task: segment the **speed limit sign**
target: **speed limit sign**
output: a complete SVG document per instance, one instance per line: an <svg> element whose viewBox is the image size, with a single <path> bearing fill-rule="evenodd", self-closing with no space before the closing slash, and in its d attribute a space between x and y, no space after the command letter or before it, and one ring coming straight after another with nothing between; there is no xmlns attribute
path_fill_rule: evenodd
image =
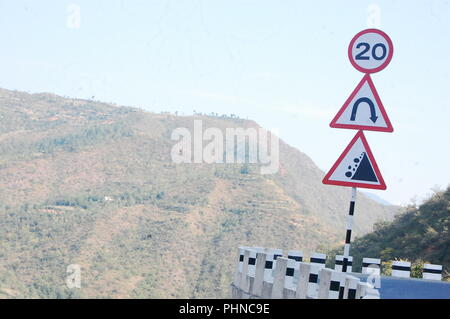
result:
<svg viewBox="0 0 450 319"><path fill-rule="evenodd" d="M361 72L366 73L373 73L381 71L388 65L392 58L394 49L392 42L388 35L382 31L377 29L367 29L358 33L351 41L348 50L348 54L350 61L355 68Z"/></svg>

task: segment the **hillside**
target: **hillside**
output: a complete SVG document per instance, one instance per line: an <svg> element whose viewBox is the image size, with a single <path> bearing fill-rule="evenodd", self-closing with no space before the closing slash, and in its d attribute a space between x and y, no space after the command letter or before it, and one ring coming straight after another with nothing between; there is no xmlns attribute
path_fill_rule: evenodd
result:
<svg viewBox="0 0 450 319"><path fill-rule="evenodd" d="M375 231L357 239L352 246L352 250L351 254L356 257L355 264L359 268L362 257L378 257L385 261L400 259L408 260L419 264L425 262L443 265L448 274L450 270L450 187L445 191L436 193L428 200L418 207L409 207L405 213L399 215L391 222L380 222L375 225Z"/></svg>
<svg viewBox="0 0 450 319"><path fill-rule="evenodd" d="M276 175L260 175L257 164L174 164L169 156L175 142L170 138L174 129L180 127L192 128L194 119L202 119L204 128L258 127L255 122L220 116L178 116L154 113L92 101L63 98L52 94L30 94L0 89L0 184L0 297L8 298L17 297L71 297L120 298L227 297L232 276L236 247L242 245L300 249L308 253L316 249L325 249L343 240L350 189L321 185L323 174L308 156L280 141L280 170ZM359 194L358 208L366 214L356 214L355 233L361 235L370 232L375 221L392 219L398 208L383 206ZM70 264L80 264L82 268L82 289L70 290L65 287L66 266Z"/></svg>

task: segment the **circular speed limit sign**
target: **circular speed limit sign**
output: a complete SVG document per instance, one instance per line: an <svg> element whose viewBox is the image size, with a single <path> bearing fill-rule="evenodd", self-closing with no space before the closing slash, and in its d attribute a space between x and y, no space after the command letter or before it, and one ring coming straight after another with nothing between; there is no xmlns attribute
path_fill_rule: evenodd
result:
<svg viewBox="0 0 450 319"><path fill-rule="evenodd" d="M373 73L381 71L388 65L392 58L394 49L391 39L383 32L377 29L368 29L360 32L351 40L348 50L348 55L351 63L356 69L364 73Z"/></svg>

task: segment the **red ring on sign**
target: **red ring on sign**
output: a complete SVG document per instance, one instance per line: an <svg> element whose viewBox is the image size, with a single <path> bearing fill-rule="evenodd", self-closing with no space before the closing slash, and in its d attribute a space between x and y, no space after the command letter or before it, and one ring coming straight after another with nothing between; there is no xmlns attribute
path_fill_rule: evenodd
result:
<svg viewBox="0 0 450 319"><path fill-rule="evenodd" d="M348 50L348 56L351 63L358 71L365 73L375 73L380 71L384 69L390 62L392 58L394 50L393 44L391 40L387 34L380 30L376 29L367 29L360 32L354 36L349 45ZM352 49L355 42L360 36L367 33L376 33L380 35L385 39L387 43L389 48L389 52L387 57L385 61L381 65L376 68L370 69L364 68L360 66L354 61L352 53Z"/></svg>

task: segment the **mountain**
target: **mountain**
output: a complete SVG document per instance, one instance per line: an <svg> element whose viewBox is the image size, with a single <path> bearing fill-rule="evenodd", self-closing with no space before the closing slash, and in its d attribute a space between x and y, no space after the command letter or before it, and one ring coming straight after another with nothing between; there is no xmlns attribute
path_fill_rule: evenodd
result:
<svg viewBox="0 0 450 319"><path fill-rule="evenodd" d="M52 94L32 94L0 89L0 181L2 188L0 195L0 297L101 298L178 298L227 297L234 267L236 250L239 245L248 245L302 250L307 254L317 249L323 250L343 241L350 189L322 185L323 174L308 156L280 141L280 170L275 174L261 175L258 164L175 164L171 158L171 151L176 142L170 138L176 128L186 128L192 131L194 120L203 120L203 128L260 128L255 122L227 116L176 116L168 113L156 114L133 108L85 100L65 98ZM399 207L381 205L359 194L354 231L358 236L370 232L375 221L392 219ZM65 284L66 267L72 264L81 265L82 289L68 289Z"/></svg>
<svg viewBox="0 0 450 319"><path fill-rule="evenodd" d="M382 198L376 194L367 192L363 192L365 196L375 201L380 204L389 206L393 204Z"/></svg>
<svg viewBox="0 0 450 319"><path fill-rule="evenodd" d="M376 224L374 232L365 235L355 240L352 245L351 252L355 260L355 267L360 267L362 257L369 257L380 258L384 261L396 260L397 259L408 260L415 264L431 263L436 264L443 265L448 276L450 269L450 187L443 191L437 192L430 198L418 207L412 206L408 207L407 211L396 216L392 222L380 222Z"/></svg>

